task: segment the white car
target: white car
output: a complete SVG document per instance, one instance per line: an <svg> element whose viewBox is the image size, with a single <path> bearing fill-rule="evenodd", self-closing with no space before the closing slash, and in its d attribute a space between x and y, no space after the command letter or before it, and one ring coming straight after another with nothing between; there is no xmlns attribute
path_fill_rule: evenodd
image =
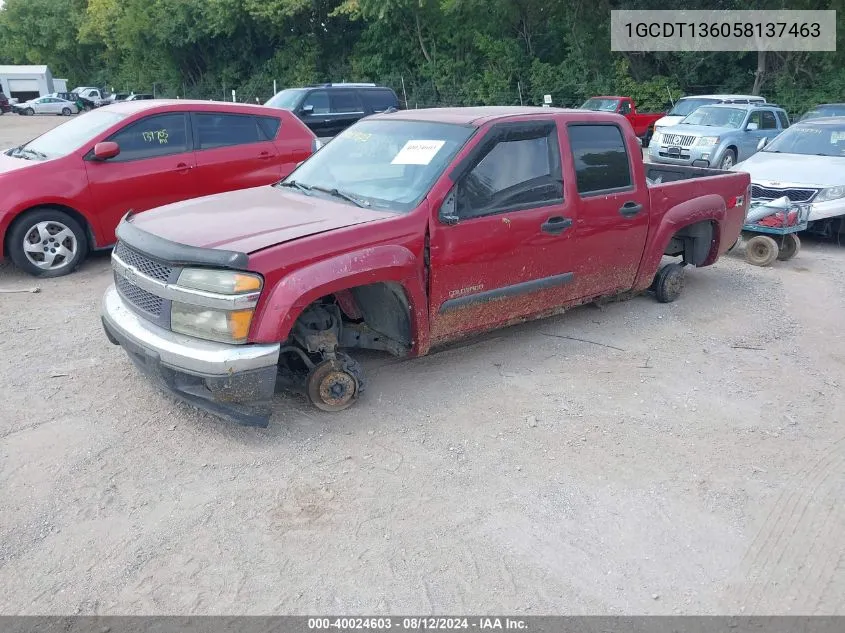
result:
<svg viewBox="0 0 845 633"><path fill-rule="evenodd" d="M655 122L655 132L678 124L687 116L702 106L721 104L737 104L766 103L766 99L760 96L727 94L688 96L680 98L666 115Z"/></svg>
<svg viewBox="0 0 845 633"><path fill-rule="evenodd" d="M784 131L768 144L761 140L762 150L735 166L731 170L747 172L751 175L752 189L751 194L752 202L770 200L786 196L793 202L810 204L810 231L831 236L837 233L845 233L845 117L834 117L799 122Z"/></svg>
<svg viewBox="0 0 845 633"><path fill-rule="evenodd" d="M61 115L68 116L78 113L78 108L75 103L58 97L50 96L44 96L13 106L18 113L25 115L46 114Z"/></svg>

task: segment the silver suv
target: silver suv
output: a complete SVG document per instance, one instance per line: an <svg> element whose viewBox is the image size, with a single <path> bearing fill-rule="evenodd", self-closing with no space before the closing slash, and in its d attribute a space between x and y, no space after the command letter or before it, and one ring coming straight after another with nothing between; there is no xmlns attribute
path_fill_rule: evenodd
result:
<svg viewBox="0 0 845 633"><path fill-rule="evenodd" d="M649 148L649 161L658 163L727 169L755 154L758 150L790 125L786 111L772 104L721 104L700 107L683 119L680 123L660 132L655 133Z"/></svg>

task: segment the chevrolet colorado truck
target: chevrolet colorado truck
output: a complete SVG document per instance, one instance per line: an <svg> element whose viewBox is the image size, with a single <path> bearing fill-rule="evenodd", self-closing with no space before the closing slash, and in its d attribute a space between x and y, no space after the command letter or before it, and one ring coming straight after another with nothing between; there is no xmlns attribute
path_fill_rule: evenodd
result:
<svg viewBox="0 0 845 633"><path fill-rule="evenodd" d="M643 163L635 133L614 114L549 108L485 107L412 110L370 116L347 129L277 184L179 202L122 219L112 260L115 282L103 297L102 320L109 341L121 345L143 372L180 397L219 416L245 424L267 426L276 385L298 384L313 404L324 411L340 411L354 403L365 387L361 366L348 354L357 349L379 350L398 356L419 356L461 337L564 311L574 305L651 290L662 303L674 300L682 290L684 266L709 267L737 241L746 213L751 179L745 173ZM666 255L678 261L661 265Z"/></svg>
<svg viewBox="0 0 845 633"><path fill-rule="evenodd" d="M596 96L589 99L582 105L581 109L616 113L625 117L631 125L636 135L641 141L642 146L648 148L654 133L656 121L664 117L666 113L648 113L638 112L635 103L630 97L610 96Z"/></svg>

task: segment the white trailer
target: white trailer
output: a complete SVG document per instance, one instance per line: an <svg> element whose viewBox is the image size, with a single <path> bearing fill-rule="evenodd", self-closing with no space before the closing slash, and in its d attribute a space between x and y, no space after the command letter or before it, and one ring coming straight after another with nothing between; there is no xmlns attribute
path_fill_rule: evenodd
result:
<svg viewBox="0 0 845 633"><path fill-rule="evenodd" d="M0 65L0 83L6 96L11 99L16 98L19 102L23 102L58 91L55 87L51 72L46 65Z"/></svg>

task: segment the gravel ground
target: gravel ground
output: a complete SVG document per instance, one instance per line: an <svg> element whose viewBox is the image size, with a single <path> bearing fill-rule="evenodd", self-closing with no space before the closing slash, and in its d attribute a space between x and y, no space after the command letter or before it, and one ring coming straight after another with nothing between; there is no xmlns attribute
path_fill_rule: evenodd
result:
<svg viewBox="0 0 845 633"><path fill-rule="evenodd" d="M422 359L398 363L375 354L364 359L371 387L355 408L341 414L321 414L296 397L279 393L269 429L242 429L196 411L157 391L138 375L122 351L106 342L97 317L100 298L110 281L108 255L94 256L73 277L34 281L7 265L0 268L0 289L41 288L41 293L0 295L0 614L94 614L512 613L545 614L845 614L845 424L843 315L845 311L845 248L811 241L795 260L759 270L732 253L710 269L690 270L682 299L666 306L647 296L503 330ZM61 119L0 117L0 142L17 143Z"/></svg>

